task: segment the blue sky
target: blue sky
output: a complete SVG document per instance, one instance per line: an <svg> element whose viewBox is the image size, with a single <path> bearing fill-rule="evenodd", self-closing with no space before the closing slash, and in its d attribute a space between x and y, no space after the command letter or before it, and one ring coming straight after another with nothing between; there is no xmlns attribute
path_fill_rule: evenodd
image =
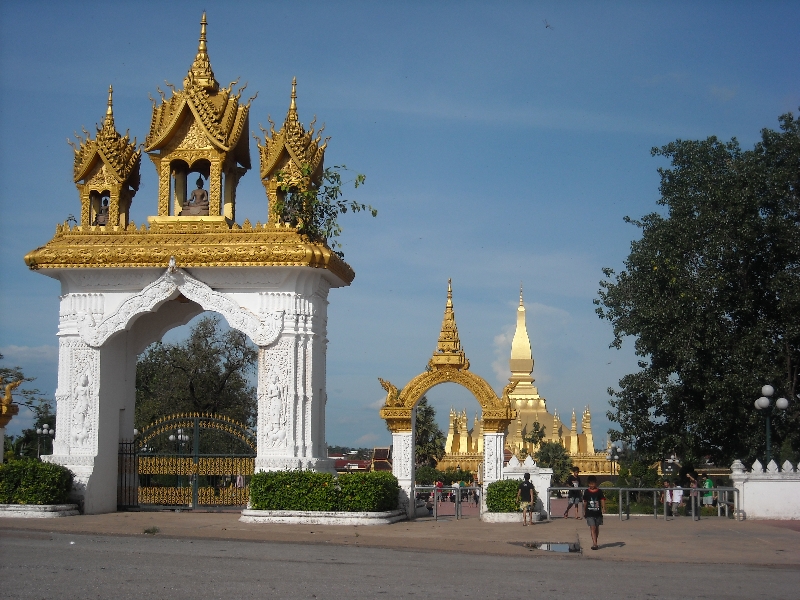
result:
<svg viewBox="0 0 800 600"><path fill-rule="evenodd" d="M507 364L519 284L523 281L539 391L561 414L590 405L597 439L608 429L606 389L637 366L629 340L620 351L609 349L611 326L595 317L593 303L604 266L619 269L638 230L622 221L657 209L659 159L650 157L650 148L679 138L734 137L751 147L763 127L777 127L777 116L800 106L799 4L795 2L612 2L334 2L8 2L0 7L0 236L0 349L7 365L19 364L48 395L55 391L59 283L26 269L22 256L51 238L56 224L80 209L72 179L72 152L64 139L83 126L90 130L104 115L107 85L114 84L116 126L142 141L148 132L151 107L148 97L167 81L180 84L195 55L201 10L208 10L209 53L216 76L224 85L240 76L258 96L251 107L251 129L285 116L292 77L297 75L300 117L307 124L315 113L331 137L326 164L344 164L367 175L367 185L353 196L380 209L378 219L347 215L343 220L345 258L357 272L353 285L330 292L327 436L329 443L372 446L391 439L377 413L381 376L401 387L424 367L436 344L448 278L452 276L458 327L473 369L500 390L508 377ZM238 219L265 220L267 202L255 168L242 178L237 199ZM143 159L141 186L131 213L138 224L156 211L156 176L150 161ZM453 384L435 388L430 394L444 426L450 404L474 414L478 403ZM29 423L22 414L8 428L14 434Z"/></svg>

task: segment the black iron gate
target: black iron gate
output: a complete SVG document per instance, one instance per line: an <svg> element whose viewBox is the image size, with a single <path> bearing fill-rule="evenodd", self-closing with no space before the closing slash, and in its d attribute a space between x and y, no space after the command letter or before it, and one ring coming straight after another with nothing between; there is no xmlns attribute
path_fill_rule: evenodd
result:
<svg viewBox="0 0 800 600"><path fill-rule="evenodd" d="M204 413L186 413L166 416L156 421L132 440L120 441L118 464L118 509L125 509L145 505L196 508L203 506L245 506L249 497L249 482L254 470L256 447L255 435L246 425L224 416Z"/></svg>

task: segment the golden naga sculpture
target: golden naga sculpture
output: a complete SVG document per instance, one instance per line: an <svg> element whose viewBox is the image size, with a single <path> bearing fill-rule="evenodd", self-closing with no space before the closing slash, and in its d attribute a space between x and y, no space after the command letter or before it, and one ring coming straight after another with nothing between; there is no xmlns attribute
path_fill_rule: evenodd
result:
<svg viewBox="0 0 800 600"><path fill-rule="evenodd" d="M240 101L245 85L234 91L237 81L222 88L215 78L208 54L206 13L202 15L197 52L180 90L168 83L173 93L168 97L160 90L161 102L153 101L152 120L144 146L156 168L159 180L156 214L139 227L129 219L130 202L139 185L141 152L127 134L122 136L115 130L111 88L104 123L93 140L89 134L76 145L74 177L81 197L81 218L76 227L67 222L57 225L54 239L26 255L25 262L31 269L165 267L173 255L181 268L206 267L303 266L325 268L349 284L355 276L353 269L323 243L313 243L290 226L268 216L269 223L243 221L240 226L235 219L236 187L241 176L250 168L249 139L247 135L251 99ZM271 182L278 171L312 167L311 180L321 175L325 144L312 126L307 133L297 116L295 87L285 125L260 145L262 174L268 173ZM200 176L197 189L187 194L189 174Z"/></svg>
<svg viewBox="0 0 800 600"><path fill-rule="evenodd" d="M286 186L304 191L319 183L323 173L324 154L329 138L322 139L321 134L324 129L324 125L315 133L316 116L311 122L307 132L300 121L297 110L296 78L293 78L290 106L282 127L276 132L274 123L268 115L270 130L260 129L264 135L264 145L258 136L253 135L258 145L260 160L260 176L268 197L270 222L280 223L282 215L277 214L275 209L278 200L285 193L279 188ZM279 172L282 180L278 181Z"/></svg>
<svg viewBox="0 0 800 600"><path fill-rule="evenodd" d="M452 285L449 279L446 306L437 348L428 364L429 369L413 378L398 394L397 388L386 380L378 379L387 392L386 402L380 410L380 415L386 422L392 432L410 431L412 427L411 419L413 408L422 396L431 388L442 383L452 382L463 386L473 394L481 406L483 415L483 431L492 432L504 432L509 423L516 417L516 412L512 409L506 390L501 398L497 396L489 383L479 376L469 371L469 362L461 346L455 319L452 298Z"/></svg>
<svg viewBox="0 0 800 600"><path fill-rule="evenodd" d="M3 382L5 390L5 394L0 400L0 428L5 428L13 416L17 415L19 411L19 406L13 402L12 391L21 385L25 381L21 379L16 381L7 383Z"/></svg>
<svg viewBox="0 0 800 600"><path fill-rule="evenodd" d="M141 151L136 148L136 138L131 143L128 131L124 137L119 134L115 127L113 112L113 88L109 85L107 110L102 127L97 128L95 139L84 129L85 139L76 134L79 144L66 140L74 148L74 179L81 198L81 215L80 224L85 227L92 225L97 226L126 227L129 219L129 212L132 199L139 187L140 175Z"/></svg>

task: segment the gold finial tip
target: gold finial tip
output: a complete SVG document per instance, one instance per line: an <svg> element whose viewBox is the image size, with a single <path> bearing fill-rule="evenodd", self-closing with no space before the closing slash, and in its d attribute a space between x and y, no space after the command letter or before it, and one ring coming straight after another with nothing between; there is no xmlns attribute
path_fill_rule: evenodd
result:
<svg viewBox="0 0 800 600"><path fill-rule="evenodd" d="M296 111L296 98L297 100L296 87L297 83L296 81L296 77L293 77L292 86L291 98L290 107L290 111Z"/></svg>
<svg viewBox="0 0 800 600"><path fill-rule="evenodd" d="M520 288L520 307L524 306L523 305L523 286L521 281Z"/></svg>
<svg viewBox="0 0 800 600"><path fill-rule="evenodd" d="M107 116L112 116L113 114L113 108L112 110L113 102L113 89L112 85L109 85L108 95L107 110Z"/></svg>

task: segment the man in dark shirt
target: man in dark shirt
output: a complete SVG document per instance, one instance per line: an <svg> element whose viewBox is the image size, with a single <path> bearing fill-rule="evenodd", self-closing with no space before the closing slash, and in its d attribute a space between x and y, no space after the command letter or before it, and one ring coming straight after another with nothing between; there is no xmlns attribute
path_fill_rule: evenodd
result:
<svg viewBox="0 0 800 600"><path fill-rule="evenodd" d="M579 467L575 466L571 468L572 474L567 478L566 485L572 488L568 493L568 501L567 508L564 514L564 518L568 518L570 509L574 504L575 508L575 518L580 520L579 509L579 505L581 501L581 493L579 489L580 485L580 480L578 475L579 471Z"/></svg>
<svg viewBox="0 0 800 600"><path fill-rule="evenodd" d="M603 522L603 514L605 511L605 499L603 491L597 487L597 481L595 476L591 475L587 479L588 489L584 491L583 497L584 507L584 516L590 529L593 544L591 550L598 550L598 541L599 527Z"/></svg>
<svg viewBox="0 0 800 600"><path fill-rule="evenodd" d="M530 473L524 473L524 479L520 484L518 488L517 499L520 503L520 507L523 513L523 526L528 526L527 517L529 512L532 511L535 499L535 490L533 485L530 481ZM531 515L531 524L533 524L533 519Z"/></svg>

